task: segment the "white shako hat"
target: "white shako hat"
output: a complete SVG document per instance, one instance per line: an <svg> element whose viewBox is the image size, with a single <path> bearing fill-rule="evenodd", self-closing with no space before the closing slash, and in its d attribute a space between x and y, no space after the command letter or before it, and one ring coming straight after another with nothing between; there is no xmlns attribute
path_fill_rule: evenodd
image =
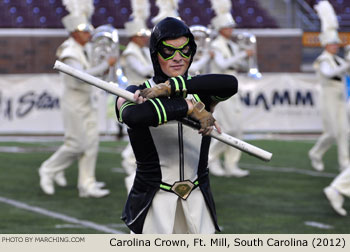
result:
<svg viewBox="0 0 350 252"><path fill-rule="evenodd" d="M85 16L81 16L69 14L62 18L62 22L65 28L68 32L81 31L86 31L91 32L93 31L93 27L90 23Z"/></svg>
<svg viewBox="0 0 350 252"><path fill-rule="evenodd" d="M148 18L150 15L150 5L148 1L149 0L132 0L131 3L132 11L132 15L131 13L132 20L125 23L125 27L127 34L129 37L136 36L150 36L151 32L150 31L147 27L146 22Z"/></svg>
<svg viewBox="0 0 350 252"><path fill-rule="evenodd" d="M341 43L341 41L338 35L338 31L337 30L339 27L337 17L333 8L331 4L327 1L320 1L319 3L314 6L314 8L316 11L320 19L321 23L321 32L319 36L320 42L322 46L326 46L328 44L336 44Z"/></svg>
<svg viewBox="0 0 350 252"><path fill-rule="evenodd" d="M211 4L216 16L212 18L211 22L215 30L219 30L222 28L229 27L233 27L237 26L231 14L231 9L232 5L230 0L211 0Z"/></svg>
<svg viewBox="0 0 350 252"><path fill-rule="evenodd" d="M159 11L157 15L153 18L152 19L152 23L155 25L159 23L162 20L167 17L172 17L177 18L181 20L181 19L178 12L178 0L156 0L156 4L159 9Z"/></svg>
<svg viewBox="0 0 350 252"><path fill-rule="evenodd" d="M63 4L66 8L69 13L69 14L62 18L62 22L65 28L68 32L79 31L86 31L91 32L93 31L93 27L91 24L90 20L94 10L93 0L63 0Z"/></svg>

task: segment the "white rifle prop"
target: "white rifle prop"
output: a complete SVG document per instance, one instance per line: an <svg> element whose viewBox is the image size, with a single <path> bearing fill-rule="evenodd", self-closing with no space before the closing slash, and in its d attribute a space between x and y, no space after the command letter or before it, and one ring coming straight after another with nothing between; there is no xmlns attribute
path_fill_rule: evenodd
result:
<svg viewBox="0 0 350 252"><path fill-rule="evenodd" d="M93 76L82 71L76 69L68 65L56 60L54 65L54 69L69 75L78 79L86 83L97 87L132 102L135 102L134 98L134 94L130 92L119 87L114 83L109 83ZM215 128L211 133L210 136L218 140L242 151L248 154L256 157L261 159L265 161L270 161L273 154L262 149L241 140L224 133L219 134ZM182 121L186 125L190 127L198 129L197 124L190 122L186 121Z"/></svg>

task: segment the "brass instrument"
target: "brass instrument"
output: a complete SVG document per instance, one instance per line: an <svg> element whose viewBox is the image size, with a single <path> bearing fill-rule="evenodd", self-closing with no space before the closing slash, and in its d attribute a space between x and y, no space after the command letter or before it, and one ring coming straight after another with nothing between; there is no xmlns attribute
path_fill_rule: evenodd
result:
<svg viewBox="0 0 350 252"><path fill-rule="evenodd" d="M248 68L247 73L248 71L248 76L257 79L261 79L262 75L259 71L257 61L257 54L256 39L255 35L252 34L247 32L243 32L236 35L237 40L236 42L241 49L246 50L253 50L254 52L253 56L248 57Z"/></svg>
<svg viewBox="0 0 350 252"><path fill-rule="evenodd" d="M124 88L127 86L127 79L124 75L119 63L119 59L120 54L119 49L119 37L117 29L110 25L101 25L95 29L92 35L91 42L91 53L92 65L95 66L100 64L104 61L109 57L117 57L118 61L115 65L110 67L108 73L101 77L106 81L119 83L117 84Z"/></svg>
<svg viewBox="0 0 350 252"><path fill-rule="evenodd" d="M212 34L213 34L212 30L204 26L200 25L194 25L189 27L194 37L195 41L197 45L197 51L194 57L193 61L197 61L199 59L206 53L210 50L212 39ZM195 72L196 75L201 73Z"/></svg>
<svg viewBox="0 0 350 252"><path fill-rule="evenodd" d="M212 31L208 28L204 26L200 25L194 25L189 27L195 39L195 41L197 45L197 53L201 54L198 56L201 56L205 50L206 51L209 50L211 41L211 35Z"/></svg>

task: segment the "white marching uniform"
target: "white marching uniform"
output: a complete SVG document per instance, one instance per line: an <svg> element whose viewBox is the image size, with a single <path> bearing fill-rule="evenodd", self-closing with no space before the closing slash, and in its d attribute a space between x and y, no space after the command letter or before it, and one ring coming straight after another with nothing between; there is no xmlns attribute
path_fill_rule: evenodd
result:
<svg viewBox="0 0 350 252"><path fill-rule="evenodd" d="M349 167L344 170L332 181L331 186L333 187L344 196L350 197L350 167Z"/></svg>
<svg viewBox="0 0 350 252"><path fill-rule="evenodd" d="M75 78L65 74L61 74L64 84L64 88L61 100L61 106L65 133L64 140L64 144L48 159L40 166L39 173L44 173L52 179L56 175L71 165L74 161L78 160L79 175L78 176L78 187L81 196L84 196L85 191L94 186L96 182L95 175L95 167L98 153L99 139L97 109L93 104L92 95L93 86L85 84ZM98 75L107 70L108 66L107 61L96 67L91 68L83 47L72 38L68 38L57 50L57 56L59 60L77 69L82 70L93 75Z"/></svg>
<svg viewBox="0 0 350 252"><path fill-rule="evenodd" d="M309 153L310 157L317 160L322 160L322 157L326 151L330 148L333 143L337 143L338 153L338 161L340 170L343 170L350 165L348 137L349 135L349 124L346 109L345 85L343 81L343 76L349 69L350 65L341 58L326 51L324 51L315 61L314 66L321 83L321 111L323 123L323 132Z"/></svg>
<svg viewBox="0 0 350 252"><path fill-rule="evenodd" d="M349 197L350 197L350 167L348 167L342 171L332 182L328 187L324 188L324 192L331 205L333 208L337 213L338 214L342 216L346 216L347 215L347 211L343 208L344 200L344 196Z"/></svg>
<svg viewBox="0 0 350 252"><path fill-rule="evenodd" d="M121 64L123 71L126 76L128 80L128 85L138 85L143 84L143 82L153 75L153 68L149 50L149 48L147 47L140 48L137 44L132 41L130 41L127 46L125 50L123 51L121 60Z"/></svg>
<svg viewBox="0 0 350 252"><path fill-rule="evenodd" d="M237 70L248 67L246 61L247 55L245 51L240 50L237 44L221 35L219 35L211 44L212 48L215 53L214 60L211 61L210 69L212 73L219 73L237 75ZM215 119L218 121L223 131L237 138L242 138L242 131L241 108L239 92L238 95L233 96L229 99L217 105L213 114ZM238 170L238 163L241 155L241 151L231 147L214 139L213 138L211 145L209 155L209 167L212 167L212 171L214 172L214 164L219 161L222 154L224 155L224 166L226 171L226 175L231 175L232 170Z"/></svg>
<svg viewBox="0 0 350 252"><path fill-rule="evenodd" d="M202 56L195 55L195 56L191 65L189 69L190 74L193 76L195 75L209 73L210 71L209 66L210 68L209 62L211 58L210 55L209 51L205 51Z"/></svg>
<svg viewBox="0 0 350 252"><path fill-rule="evenodd" d="M150 55L149 48L145 47L142 48L132 41L130 41L121 56L121 65L124 73L128 80L128 85L140 85L151 76L153 75L153 67ZM125 181L127 192L130 192L133 182L135 176L136 168L136 161L130 142L121 153L122 159L122 168L126 171L127 175Z"/></svg>

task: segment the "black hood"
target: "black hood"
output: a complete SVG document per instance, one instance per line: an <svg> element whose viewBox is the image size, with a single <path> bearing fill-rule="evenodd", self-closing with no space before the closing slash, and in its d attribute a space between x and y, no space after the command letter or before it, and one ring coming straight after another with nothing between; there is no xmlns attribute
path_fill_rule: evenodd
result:
<svg viewBox="0 0 350 252"><path fill-rule="evenodd" d="M157 83L161 83L166 81L169 77L162 71L157 57L158 51L158 47L160 42L168 39L175 39L184 36L189 38L189 44L191 48L192 52L189 68L191 64L196 51L197 46L196 46L193 35L190 30L188 26L182 21L176 18L168 17L161 21L153 28L152 33L150 39L150 52L154 70L154 76L153 80ZM188 68L183 77L187 78Z"/></svg>

